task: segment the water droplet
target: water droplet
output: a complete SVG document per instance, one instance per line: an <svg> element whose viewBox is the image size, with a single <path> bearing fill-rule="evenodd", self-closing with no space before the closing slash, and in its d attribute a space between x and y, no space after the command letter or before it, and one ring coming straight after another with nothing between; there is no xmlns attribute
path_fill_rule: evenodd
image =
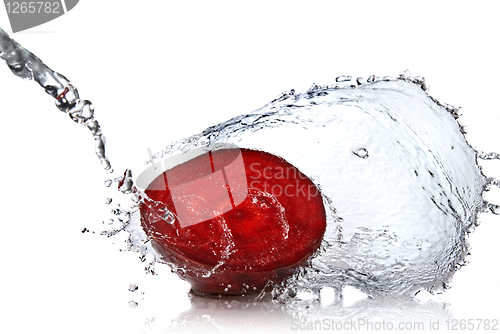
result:
<svg viewBox="0 0 500 334"><path fill-rule="evenodd" d="M415 76L417 77L413 77L413 82L421 86L421 89L425 91L428 90L428 86L425 81L425 78L420 76Z"/></svg>
<svg viewBox="0 0 500 334"><path fill-rule="evenodd" d="M106 198L105 203L108 204L112 203L112 198Z"/></svg>
<svg viewBox="0 0 500 334"><path fill-rule="evenodd" d="M339 76L336 78L336 82L344 82L351 81L352 77L351 76L347 76L341 75L343 76Z"/></svg>
<svg viewBox="0 0 500 334"><path fill-rule="evenodd" d="M224 292L228 292L228 288L224 288Z"/></svg>
<svg viewBox="0 0 500 334"><path fill-rule="evenodd" d="M110 187L113 182L114 181L110 179L106 179L108 180L105 180L104 184L106 187Z"/></svg>
<svg viewBox="0 0 500 334"><path fill-rule="evenodd" d="M315 83L306 94L295 93L296 99L284 102L276 100L250 115L259 121L259 127L242 126L240 122L231 120L209 128L204 134L217 131L217 142L234 143L244 147L260 149L278 154L312 178L328 203L328 225L321 250L313 260L310 267L302 268L300 277L287 282L287 288L312 289L319 284L337 289L340 283L354 286L372 295L410 293L414 287L430 287L436 283L426 282L422 277L434 277L441 282L448 280L451 275L445 268L455 268L463 262L467 252L466 234L484 205L482 193L485 180L476 163L476 153L465 141L462 133L458 129L455 118L442 112L442 108L421 89L421 82L416 79L391 78L370 76L368 82L355 88L321 88L326 94L308 94L321 89ZM207 144L198 135L166 147L172 152L185 151ZM430 214L442 227L439 231L426 225ZM400 208L417 205L427 209L417 212L407 213ZM370 151L365 147L350 147L355 142L370 142ZM273 140L273 131L279 131L281 140ZM450 146L455 146L452 159L443 159L449 156ZM353 197L360 201L355 209L352 203ZM418 273L412 270L417 262L420 269ZM392 269L395 262L399 265L397 272ZM412 189L401 196L401 189ZM376 274L369 268L378 267ZM442 258L442 254L454 254ZM407 232L409 227L412 231L411 236ZM450 188L454 191L442 191Z"/></svg>
<svg viewBox="0 0 500 334"><path fill-rule="evenodd" d="M137 285L133 283L134 284L130 284L128 288L129 291L133 292L137 290L138 290L138 286Z"/></svg>
<svg viewBox="0 0 500 334"><path fill-rule="evenodd" d="M367 159L369 157L368 152L365 148L361 148L357 150L352 152L352 153L360 158Z"/></svg>
<svg viewBox="0 0 500 334"><path fill-rule="evenodd" d="M128 304L130 308L135 308L139 305L138 304L137 302L132 300L133 301L129 301Z"/></svg>
<svg viewBox="0 0 500 334"><path fill-rule="evenodd" d="M500 156L499 154L494 152L488 153L487 153L481 151L477 151L477 156L479 159L486 160L496 160L494 159L500 160Z"/></svg>
<svg viewBox="0 0 500 334"><path fill-rule="evenodd" d="M500 215L500 207L499 205L495 205L490 203L488 205L489 210L496 215Z"/></svg>
<svg viewBox="0 0 500 334"><path fill-rule="evenodd" d="M133 187L132 172L131 170L127 169L124 174L123 178L122 179L119 183L118 188L121 192L125 194L130 193L133 191Z"/></svg>
<svg viewBox="0 0 500 334"><path fill-rule="evenodd" d="M140 198L142 198L137 194L135 194L131 196L131 200L135 203L139 203L140 202Z"/></svg>

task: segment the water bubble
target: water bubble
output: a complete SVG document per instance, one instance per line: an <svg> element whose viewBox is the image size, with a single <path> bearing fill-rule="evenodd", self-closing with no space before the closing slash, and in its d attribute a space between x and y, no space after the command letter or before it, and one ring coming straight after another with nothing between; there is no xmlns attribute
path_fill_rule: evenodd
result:
<svg viewBox="0 0 500 334"><path fill-rule="evenodd" d="M360 158L367 159L369 155L368 156L368 152L365 148L361 148L357 150L352 152L352 153Z"/></svg>
<svg viewBox="0 0 500 334"><path fill-rule="evenodd" d="M131 200L135 203L139 203L140 202L140 198L142 198L137 194L135 194L131 196Z"/></svg>
<svg viewBox="0 0 500 334"><path fill-rule="evenodd" d="M500 207L499 205L495 205L490 203L488 205L489 210L493 213L497 215L500 215Z"/></svg>
<svg viewBox="0 0 500 334"><path fill-rule="evenodd" d="M120 181L118 185L118 190L125 194L130 193L133 191L133 188L132 171L128 169L124 172L124 175Z"/></svg>
<svg viewBox="0 0 500 334"><path fill-rule="evenodd" d="M480 151L477 152L477 156L479 159L486 160L496 160L494 159L500 160L500 154L493 152L487 153Z"/></svg>

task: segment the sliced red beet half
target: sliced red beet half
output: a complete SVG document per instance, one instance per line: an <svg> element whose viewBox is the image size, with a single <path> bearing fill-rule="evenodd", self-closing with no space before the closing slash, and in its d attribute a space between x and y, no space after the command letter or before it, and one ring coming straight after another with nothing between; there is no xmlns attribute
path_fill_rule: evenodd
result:
<svg viewBox="0 0 500 334"><path fill-rule="evenodd" d="M177 273L191 284L193 290L200 294L236 295L260 292L264 288L280 282L289 276L318 249L326 228L326 218L322 195L312 181L297 169L280 157L261 151L231 148L205 153L172 168L157 177L144 191L151 200L163 203L175 216L170 222L152 217L159 217L153 206L143 202L140 207L142 224L154 247L164 261L174 264L178 269Z"/></svg>

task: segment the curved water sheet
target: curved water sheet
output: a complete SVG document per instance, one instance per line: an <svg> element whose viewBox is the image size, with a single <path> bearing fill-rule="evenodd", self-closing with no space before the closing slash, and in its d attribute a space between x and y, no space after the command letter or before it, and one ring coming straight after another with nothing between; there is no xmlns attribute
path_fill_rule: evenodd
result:
<svg viewBox="0 0 500 334"><path fill-rule="evenodd" d="M344 286L351 285L370 295L412 295L421 290L440 292L446 289L455 271L464 265L468 249L467 236L477 224L478 215L488 207L481 194L490 180L486 179L477 164L477 153L466 141L455 109L437 102L428 95L421 80L402 76L398 79L372 80L355 85L347 84L325 87L314 86L306 93L287 92L260 109L207 129L202 133L177 142L152 157L156 160L205 145L217 143L231 143L243 148L263 150L282 157L313 179L321 190L329 214L327 230L321 248L310 262L274 292L280 298L289 298L302 290L318 294L321 287L331 287L340 292Z"/></svg>

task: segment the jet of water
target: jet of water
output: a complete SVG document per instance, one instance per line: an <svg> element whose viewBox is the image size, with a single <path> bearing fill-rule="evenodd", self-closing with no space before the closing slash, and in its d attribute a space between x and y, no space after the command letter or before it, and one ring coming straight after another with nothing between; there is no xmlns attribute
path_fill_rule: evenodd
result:
<svg viewBox="0 0 500 334"><path fill-rule="evenodd" d="M49 95L56 99L56 106L62 111L68 114L73 121L79 124L86 126L90 131L93 137L95 145L95 152L100 160L103 168L111 172L111 165L105 153L105 138L102 133L101 127L94 116L94 108L90 101L80 99L77 89L72 85L68 79L59 73L52 70L47 66L35 55L24 48L0 28L0 57L5 60L12 73L21 78L35 81L42 86Z"/></svg>

